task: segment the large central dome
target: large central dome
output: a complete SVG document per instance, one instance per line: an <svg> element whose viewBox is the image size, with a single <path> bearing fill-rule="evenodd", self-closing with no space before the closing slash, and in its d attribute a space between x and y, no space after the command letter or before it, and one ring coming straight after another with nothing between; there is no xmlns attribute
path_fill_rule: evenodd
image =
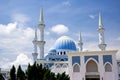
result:
<svg viewBox="0 0 120 80"><path fill-rule="evenodd" d="M64 51L68 50L71 51L76 51L76 46L73 40L70 38L66 36L63 36L59 38L55 43L54 48L57 50L66 50Z"/></svg>

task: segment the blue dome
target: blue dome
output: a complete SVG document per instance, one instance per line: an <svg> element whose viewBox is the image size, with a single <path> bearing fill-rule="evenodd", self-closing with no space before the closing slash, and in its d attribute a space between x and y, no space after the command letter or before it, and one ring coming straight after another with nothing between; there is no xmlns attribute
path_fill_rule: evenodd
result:
<svg viewBox="0 0 120 80"><path fill-rule="evenodd" d="M50 48L49 53L56 53L56 49L51 49Z"/></svg>
<svg viewBox="0 0 120 80"><path fill-rule="evenodd" d="M63 36L59 38L55 43L54 48L57 50L63 50L76 51L76 46L73 40L70 38L66 36Z"/></svg>

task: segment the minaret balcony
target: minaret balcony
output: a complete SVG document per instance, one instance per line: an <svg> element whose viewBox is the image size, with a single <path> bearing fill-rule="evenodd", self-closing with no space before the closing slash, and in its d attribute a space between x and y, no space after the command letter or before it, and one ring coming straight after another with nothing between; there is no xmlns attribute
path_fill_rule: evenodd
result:
<svg viewBox="0 0 120 80"><path fill-rule="evenodd" d="M33 40L33 42L32 40L33 44L37 44L37 40Z"/></svg>
<svg viewBox="0 0 120 80"><path fill-rule="evenodd" d="M44 29L45 25L46 24L39 24L38 28L40 29Z"/></svg>
<svg viewBox="0 0 120 80"><path fill-rule="evenodd" d="M45 41L37 41L37 44L42 45L46 44L45 43Z"/></svg>
<svg viewBox="0 0 120 80"><path fill-rule="evenodd" d="M106 30L104 28L100 28L99 27L98 32L104 32Z"/></svg>
<svg viewBox="0 0 120 80"><path fill-rule="evenodd" d="M104 51L106 48L107 44L100 44L98 45L101 50Z"/></svg>

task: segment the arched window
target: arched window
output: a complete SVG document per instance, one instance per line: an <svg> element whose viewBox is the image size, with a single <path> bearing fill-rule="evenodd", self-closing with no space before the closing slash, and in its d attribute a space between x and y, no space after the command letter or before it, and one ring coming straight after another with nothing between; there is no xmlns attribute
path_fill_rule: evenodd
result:
<svg viewBox="0 0 120 80"><path fill-rule="evenodd" d="M64 61L64 59L61 59L61 61Z"/></svg>
<svg viewBox="0 0 120 80"><path fill-rule="evenodd" d="M67 64L65 64L61 67L66 68L67 68Z"/></svg>
<svg viewBox="0 0 120 80"><path fill-rule="evenodd" d="M56 68L59 68L62 67L58 64L57 63Z"/></svg>
<svg viewBox="0 0 120 80"><path fill-rule="evenodd" d="M120 67L120 63L119 62L118 67Z"/></svg>
<svg viewBox="0 0 120 80"><path fill-rule="evenodd" d="M55 61L55 59L52 59L52 61Z"/></svg>
<svg viewBox="0 0 120 80"><path fill-rule="evenodd" d="M91 60L87 62L89 63L86 64L86 72L98 72L98 67L95 61Z"/></svg>
<svg viewBox="0 0 120 80"><path fill-rule="evenodd" d="M64 55L66 55L66 52L64 50Z"/></svg>
<svg viewBox="0 0 120 80"><path fill-rule="evenodd" d="M62 55L62 52L60 52L60 55Z"/></svg>
<svg viewBox="0 0 120 80"><path fill-rule="evenodd" d="M73 67L73 72L80 72L80 68L78 64L75 64Z"/></svg>
<svg viewBox="0 0 120 80"><path fill-rule="evenodd" d="M105 66L105 72L112 72L112 68L110 64L108 62Z"/></svg>

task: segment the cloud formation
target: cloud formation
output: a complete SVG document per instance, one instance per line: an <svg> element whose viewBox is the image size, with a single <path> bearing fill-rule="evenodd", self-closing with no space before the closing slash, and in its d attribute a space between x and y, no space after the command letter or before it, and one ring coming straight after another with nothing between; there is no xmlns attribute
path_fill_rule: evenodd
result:
<svg viewBox="0 0 120 80"><path fill-rule="evenodd" d="M89 18L94 19L95 19L95 16L93 15L89 15Z"/></svg>
<svg viewBox="0 0 120 80"><path fill-rule="evenodd" d="M16 52L16 50L19 51L24 51L24 49L28 48L28 44L30 46L32 46L31 43L32 40L34 35L34 30L33 29L29 27L25 28L19 27L16 25L19 23L14 22L16 23L10 23L6 25L4 25L0 24L0 40L1 38L0 44L3 44L1 45L0 45L0 49L2 49L2 48L6 50L4 51L8 51L12 50Z"/></svg>
<svg viewBox="0 0 120 80"><path fill-rule="evenodd" d="M116 40L119 41L120 41L120 37L117 37Z"/></svg>
<svg viewBox="0 0 120 80"><path fill-rule="evenodd" d="M67 0L68 1L64 1L62 4L67 6L71 6L71 3Z"/></svg>
<svg viewBox="0 0 120 80"><path fill-rule="evenodd" d="M0 24L0 41L1 39L0 44L1 44L0 47L1 54L0 58L1 58L0 66L3 66L3 68L6 68L10 66L12 62L7 61L5 60L9 60L12 61L15 57L16 56L22 53L26 53L27 56L28 52L30 56L30 53L33 51L32 46L33 46L32 43L33 38L34 34L34 30L32 28L28 27L24 28L26 27L19 27L17 22L13 22L15 23L10 23L6 25ZM19 60L20 58L18 57L17 61L14 61L15 64L18 64L19 62L18 58ZM26 59L23 60L27 59L25 56L26 55L21 55ZM6 64L3 63L6 61ZM28 61L30 61L29 59Z"/></svg>
<svg viewBox="0 0 120 80"><path fill-rule="evenodd" d="M27 15L19 13L16 13L12 15L12 20L13 22L24 23L24 24L30 21L30 17L27 16Z"/></svg>
<svg viewBox="0 0 120 80"><path fill-rule="evenodd" d="M16 65L14 66L23 65L28 65L28 63L32 64L33 63L32 59L28 58L28 56L23 53L22 53L18 55L15 61L12 62L12 64Z"/></svg>
<svg viewBox="0 0 120 80"><path fill-rule="evenodd" d="M51 29L52 32L59 34L63 34L68 32L69 31L68 27L62 24L60 24L53 26Z"/></svg>
<svg viewBox="0 0 120 80"><path fill-rule="evenodd" d="M0 62L0 68L5 69L9 69L13 66L11 65L15 65L17 67L20 65L24 67L27 67L25 66L29 64L27 63L33 64L32 59L31 59L26 55L23 53L22 53L18 55L16 59L17 60L11 61L7 58L4 58L3 61Z"/></svg>

